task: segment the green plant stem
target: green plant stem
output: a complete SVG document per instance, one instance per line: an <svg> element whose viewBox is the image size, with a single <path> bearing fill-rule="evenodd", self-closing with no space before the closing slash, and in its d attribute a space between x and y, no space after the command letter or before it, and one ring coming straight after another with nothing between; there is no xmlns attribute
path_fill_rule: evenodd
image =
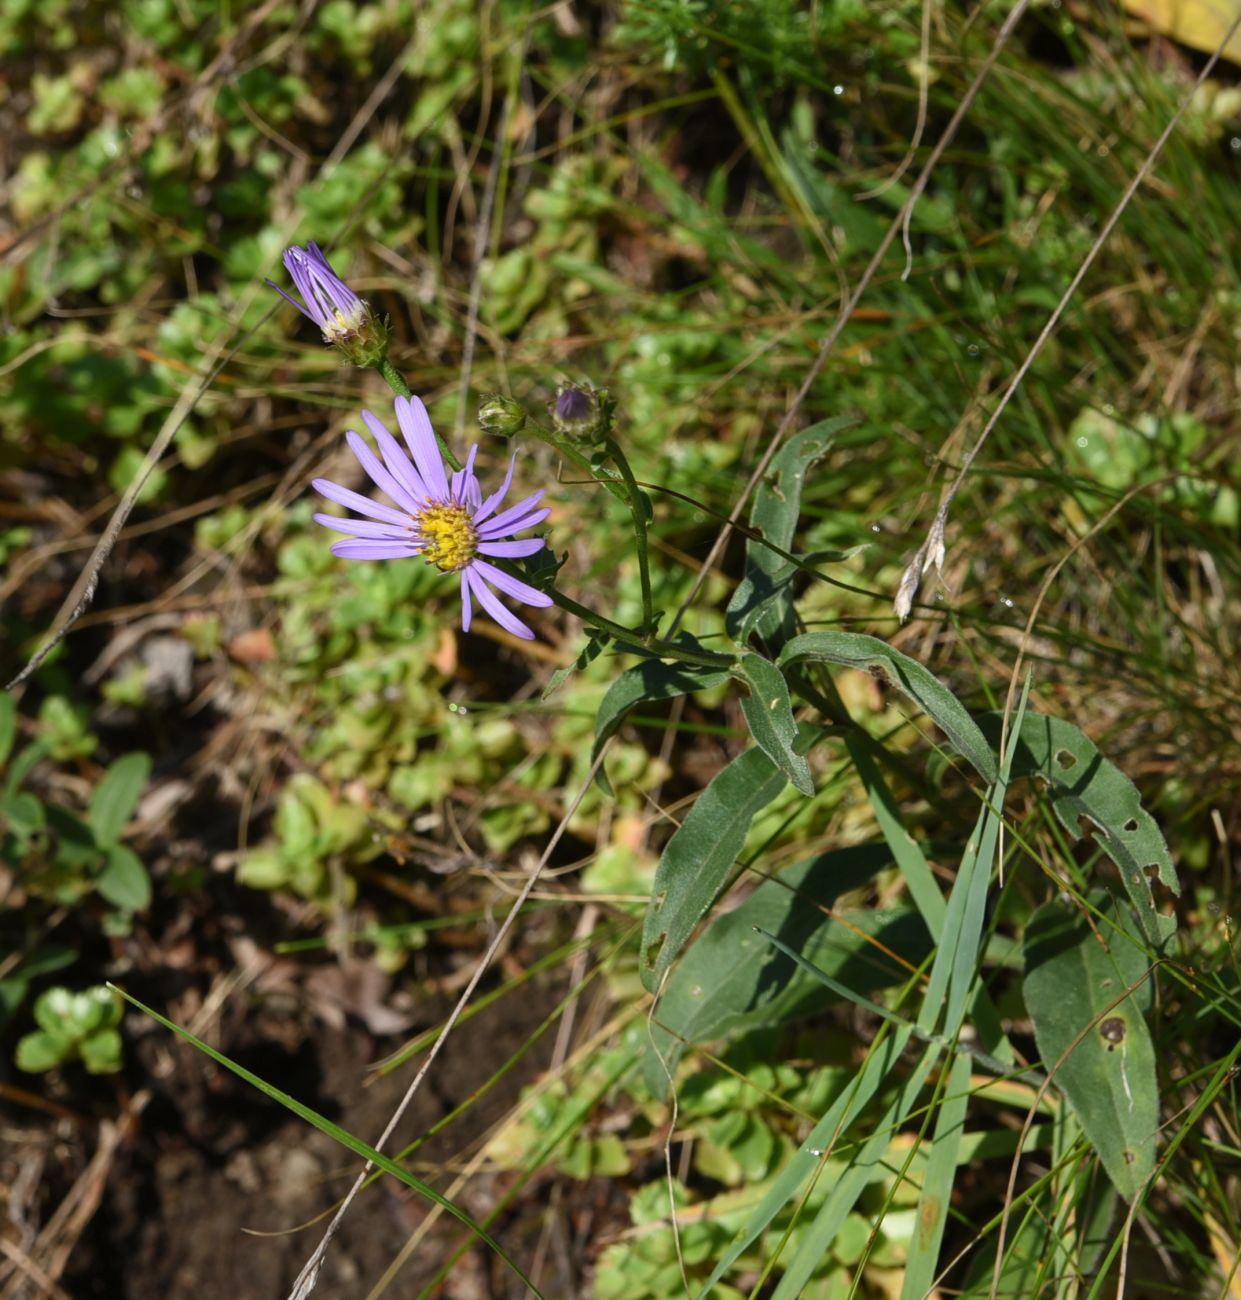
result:
<svg viewBox="0 0 1241 1300"><path fill-rule="evenodd" d="M604 448L620 473L627 491L627 501L633 521L641 587L643 610L642 628L645 640L653 637L655 620L648 558L646 516L649 500L639 488L625 456L618 443L609 435L604 442Z"/></svg>
<svg viewBox="0 0 1241 1300"><path fill-rule="evenodd" d="M398 396L412 397L413 393L400 373L386 356L376 367L384 379ZM454 471L461 470L461 463L438 431L434 431L437 443L444 458Z"/></svg>
<svg viewBox="0 0 1241 1300"><path fill-rule="evenodd" d="M578 447L552 430L534 421L527 420L525 430L546 443L585 474L601 484L617 499L628 507L629 503L629 496L624 485L612 478L600 477L599 472Z"/></svg>

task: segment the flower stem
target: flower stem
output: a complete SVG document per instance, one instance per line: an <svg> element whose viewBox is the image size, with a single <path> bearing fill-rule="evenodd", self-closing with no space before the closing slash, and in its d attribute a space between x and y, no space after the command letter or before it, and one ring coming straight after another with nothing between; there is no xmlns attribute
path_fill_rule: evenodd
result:
<svg viewBox="0 0 1241 1300"><path fill-rule="evenodd" d="M655 631L655 622L647 546L646 512L649 506L649 500L637 485L629 465L618 443L609 435L602 444L619 471L626 487L629 508L633 521L641 587L643 610L642 628L644 640L650 641Z"/></svg>
<svg viewBox="0 0 1241 1300"><path fill-rule="evenodd" d="M624 484L611 477L600 477L599 470L592 465L590 461L573 443L535 421L528 419L524 430L545 442L584 473L604 486L617 499L628 506L629 500Z"/></svg>
<svg viewBox="0 0 1241 1300"><path fill-rule="evenodd" d="M409 398L413 396L412 391L400 373L385 355L376 367L384 379L397 395ZM461 470L461 463L438 430L433 430L442 455L454 471Z"/></svg>

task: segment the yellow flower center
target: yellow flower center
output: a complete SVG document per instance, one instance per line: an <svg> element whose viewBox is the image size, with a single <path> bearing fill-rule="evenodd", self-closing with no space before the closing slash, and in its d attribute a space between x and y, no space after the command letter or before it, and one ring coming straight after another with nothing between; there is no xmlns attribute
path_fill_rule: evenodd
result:
<svg viewBox="0 0 1241 1300"><path fill-rule="evenodd" d="M444 572L458 571L465 567L475 555L478 543L478 535L468 511L462 506L449 503L431 504L418 515L418 530L423 546L422 555L426 560Z"/></svg>
<svg viewBox="0 0 1241 1300"><path fill-rule="evenodd" d="M338 307L333 309L333 320L324 325L323 330L324 341L331 344L348 340L359 333L365 318L365 304L361 303L350 316L346 316Z"/></svg>

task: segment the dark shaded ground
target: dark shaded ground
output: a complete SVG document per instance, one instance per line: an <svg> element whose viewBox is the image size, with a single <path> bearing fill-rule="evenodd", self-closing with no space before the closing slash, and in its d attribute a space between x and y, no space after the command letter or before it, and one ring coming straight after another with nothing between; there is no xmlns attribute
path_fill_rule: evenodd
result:
<svg viewBox="0 0 1241 1300"><path fill-rule="evenodd" d="M350 1153L190 1047L171 1040L161 1032L142 1043L152 1097L112 1157L99 1205L78 1239L62 1282L65 1294L83 1300L281 1300L325 1229L325 1222L299 1231L287 1231L329 1208L347 1189L360 1165ZM399 1040L379 1044L360 1026L333 1029L307 1017L305 1025L252 1008L215 1038L222 1051L367 1141L377 1139L418 1066L415 1060L390 1077L370 1076L365 1066ZM543 1021L554 995L550 988L493 1007L451 1036L389 1148L398 1150L484 1084L497 1063L511 1058ZM315 1294L339 1300L366 1297L427 1213L430 1203L385 1178L354 1204L331 1248ZM540 1253L548 1261L540 1284L549 1297L583 1293L583 1276L562 1245L577 1234L549 1206L548 1188L535 1183L492 1228L524 1268ZM458 1121L419 1152L420 1165L448 1160L513 1106L520 1089L546 1065L552 1041L550 1034ZM10 1145L9 1164L39 1158L44 1166L43 1202L50 1213L65 1194L65 1185L90 1159L92 1140L82 1130L37 1133L31 1125L25 1153ZM474 1249L437 1294L461 1298L528 1294L513 1274L486 1249ZM406 1296L419 1293L464 1238L461 1225L443 1215L395 1279L388 1294ZM512 1174L472 1176L459 1204L477 1219L486 1216L513 1182ZM594 1219L591 1194L578 1187L571 1201L550 1198ZM610 1216L625 1209L599 1187L600 1206ZM552 1247L539 1252L539 1239L550 1218ZM450 1174L430 1180L445 1191Z"/></svg>

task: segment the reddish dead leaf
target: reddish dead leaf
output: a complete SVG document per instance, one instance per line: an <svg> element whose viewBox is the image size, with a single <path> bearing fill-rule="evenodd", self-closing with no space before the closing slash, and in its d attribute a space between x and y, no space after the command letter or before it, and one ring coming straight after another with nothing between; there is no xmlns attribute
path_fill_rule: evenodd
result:
<svg viewBox="0 0 1241 1300"><path fill-rule="evenodd" d="M271 662L275 657L275 647L271 632L265 628L256 628L242 632L227 644L227 653L236 661L245 664L253 664Z"/></svg>

